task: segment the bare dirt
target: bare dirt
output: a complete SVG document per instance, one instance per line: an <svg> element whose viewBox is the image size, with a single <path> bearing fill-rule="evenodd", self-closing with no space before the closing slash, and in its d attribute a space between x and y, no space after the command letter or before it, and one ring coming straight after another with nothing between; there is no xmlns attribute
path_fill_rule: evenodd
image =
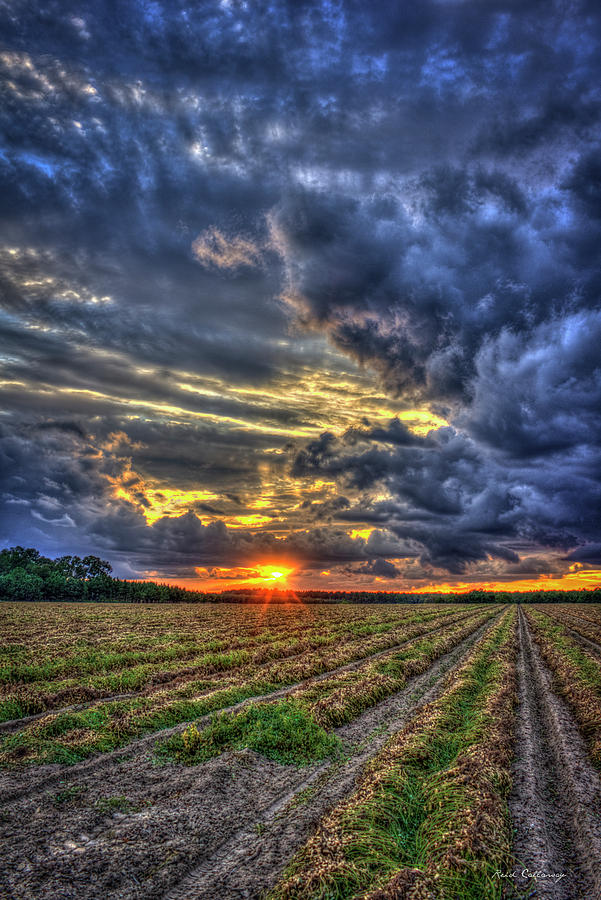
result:
<svg viewBox="0 0 601 900"><path fill-rule="evenodd" d="M514 854L516 858L515 878L508 879L508 895L559 900L590 900L601 897L601 783L589 760L584 742L565 703L551 691L551 674L544 664L532 639L525 617L519 609L519 634L518 679L519 701L516 725L516 755L513 772L513 787L509 806L515 828Z"/></svg>
<svg viewBox="0 0 601 900"><path fill-rule="evenodd" d="M227 753L200 766L158 765L153 756L154 734L111 754L71 767L41 766L33 783L32 774L4 775L4 803L0 823L0 840L4 848L3 870L0 876L0 896L18 900L122 898L220 899L255 898L278 878L279 873L325 812L352 790L363 765L417 710L440 692L445 674L463 658L475 640L492 626L490 620L396 694L337 731L345 747L344 759L301 769L280 765L250 751ZM363 659L339 671L363 664ZM289 687L276 694L290 693Z"/></svg>

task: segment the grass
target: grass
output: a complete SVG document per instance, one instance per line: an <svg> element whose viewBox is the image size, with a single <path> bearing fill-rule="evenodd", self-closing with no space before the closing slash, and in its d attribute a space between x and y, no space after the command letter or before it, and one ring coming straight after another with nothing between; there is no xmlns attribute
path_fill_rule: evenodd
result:
<svg viewBox="0 0 601 900"><path fill-rule="evenodd" d="M108 815L118 811L124 814L138 811L139 807L134 804L124 795L112 795L114 796L100 798L95 802L94 806L97 811L103 814Z"/></svg>
<svg viewBox="0 0 601 900"><path fill-rule="evenodd" d="M251 749L277 762L302 766L324 758L336 756L341 748L341 741L320 727L301 704L293 700L285 700L267 704L253 704L238 714L224 713L214 716L210 725L200 731L193 724L182 734L169 739L162 745L161 754L189 764L203 762L227 750Z"/></svg>
<svg viewBox="0 0 601 900"><path fill-rule="evenodd" d="M277 686L264 682L217 691L200 700L176 701L165 707L154 709L149 705L145 708L141 700L110 703L79 712L63 713L48 719L44 719L0 741L0 758L5 760L73 764L86 758L95 752L104 753L124 746L137 737L195 719L225 706L233 705L259 693L273 691Z"/></svg>
<svg viewBox="0 0 601 900"><path fill-rule="evenodd" d="M74 785L70 787L50 795L52 802L56 805L61 805L69 802L79 797L85 790L84 786Z"/></svg>
<svg viewBox="0 0 601 900"><path fill-rule="evenodd" d="M316 834L295 857L282 882L269 894L269 900L346 900L359 896L367 898L373 888L382 888L384 897L408 896L401 888L413 884L418 892L410 896L432 896L470 900L501 897L501 887L492 875L508 858L510 839L505 800L508 791L513 695L507 685L513 677L515 646L513 627L515 613L512 609L486 639L480 642L443 697L424 708L415 721L386 745L366 770L357 793L325 818ZM471 827L479 816L478 829Z"/></svg>
<svg viewBox="0 0 601 900"><path fill-rule="evenodd" d="M578 676L583 683L601 692L601 670L598 660L591 656L566 633L563 623L557 624L544 614L532 611L541 633L550 640L573 665L578 672Z"/></svg>
<svg viewBox="0 0 601 900"><path fill-rule="evenodd" d="M352 720L365 710L402 689L406 684L408 679L426 671L431 662L453 648L497 611L485 612L466 623L459 623L433 636L417 639L402 650L392 653L383 660L374 662L357 677L352 672L346 684L337 685L334 691L323 691L324 696L312 705L313 712L318 722L326 727L336 727ZM327 680L321 685L326 688Z"/></svg>

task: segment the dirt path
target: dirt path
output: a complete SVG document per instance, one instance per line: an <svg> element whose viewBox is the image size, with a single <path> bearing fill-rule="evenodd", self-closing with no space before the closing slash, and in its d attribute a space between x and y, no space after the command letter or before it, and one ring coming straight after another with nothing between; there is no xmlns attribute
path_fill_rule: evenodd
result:
<svg viewBox="0 0 601 900"><path fill-rule="evenodd" d="M172 677L156 683L152 683L137 691L103 696L60 707L50 707L44 711L20 718L0 722L0 733L12 733L48 716L81 711L100 704L150 696L165 690L171 690L196 679L214 682L217 688L228 678L233 678L252 671L254 675L260 675L261 669L280 661L290 662L317 651L306 649L298 653L267 659L264 663L244 664L227 670L212 673L202 676L202 672L197 670L192 672L184 670L174 673ZM431 629L404 641L386 648L370 656L366 656L345 665L353 666L367 659L374 659L383 654L396 651L410 641L427 636L482 612L482 607L456 616L451 616L448 621L440 623ZM358 642L363 638L353 638L348 640L340 641L340 645ZM204 691L200 691L195 697L200 698L216 688L211 687ZM338 668L325 674L346 670L344 665ZM314 678L326 677L322 675Z"/></svg>
<svg viewBox="0 0 601 900"><path fill-rule="evenodd" d="M464 657L475 640L491 627L495 616L403 689L339 730L347 755L342 761L302 769L276 764L250 751L227 753L198 767L157 766L148 752L127 758L115 756L110 767L81 770L76 778L63 769L64 785L53 785L50 794L32 793L11 804L9 822L0 823L0 837L5 845L4 875L0 875L0 895L16 900L53 898L87 900L98 897L152 900L163 897L184 898L209 897L213 900L255 896L275 880L288 859L325 812L353 788L360 769L394 731L398 730L424 702L436 696L444 675Z"/></svg>
<svg viewBox="0 0 601 900"><path fill-rule="evenodd" d="M41 791L46 791L50 787L72 781L93 772L97 778L120 760L131 758L150 751L158 738L164 739L185 729L190 723L186 721L172 727L163 729L159 732L153 732L122 747L66 768L64 766L51 764L37 767L34 775L31 770L16 770L0 773L0 806ZM288 696L312 684L318 683L330 677L350 672L381 658L395 653L410 643L424 638L441 631L450 624L463 621L463 617L451 623L444 623L429 631L404 641L394 646L293 684L285 686L269 694L253 696L221 710L230 712L239 710L251 703ZM208 714L197 720L199 728L208 723L212 714Z"/></svg>
<svg viewBox="0 0 601 900"><path fill-rule="evenodd" d="M509 805L516 831L514 853L518 863L514 871L563 875L561 879L546 877L518 877L511 882L518 890L528 890L527 897L552 898L556 900L590 900L601 895L601 783L589 760L583 740L567 707L551 690L551 676L540 658L521 608L519 612L519 645L518 668L519 702L516 725L516 757L513 774L514 784Z"/></svg>

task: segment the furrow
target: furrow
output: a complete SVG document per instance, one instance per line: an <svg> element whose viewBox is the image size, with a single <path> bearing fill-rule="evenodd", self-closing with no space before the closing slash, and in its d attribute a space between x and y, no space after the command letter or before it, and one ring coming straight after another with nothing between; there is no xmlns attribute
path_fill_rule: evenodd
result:
<svg viewBox="0 0 601 900"><path fill-rule="evenodd" d="M583 619L570 612L566 613L573 622L573 626L563 620L563 618L545 610L545 614L564 627L572 637L573 637L583 646L588 648L598 655L601 655L601 644L592 639L590 636L583 634L578 630L578 626L585 629L587 625L595 627L591 621L587 619Z"/></svg>
<svg viewBox="0 0 601 900"><path fill-rule="evenodd" d="M518 862L515 889L520 890L536 885L536 897L552 897L556 900L578 900L601 895L601 873L597 864L601 856L601 810L599 800L599 777L591 765L582 738L566 704L551 691L551 676L534 645L524 613L519 609L519 647L518 670L519 700L514 778L510 807L516 830L514 854ZM532 875L536 871L562 878L540 877L533 881Z"/></svg>

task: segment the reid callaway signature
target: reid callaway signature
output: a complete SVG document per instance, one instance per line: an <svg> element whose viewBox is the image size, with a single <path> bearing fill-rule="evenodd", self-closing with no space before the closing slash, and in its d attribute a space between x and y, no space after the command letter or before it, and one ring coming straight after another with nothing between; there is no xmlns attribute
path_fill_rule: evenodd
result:
<svg viewBox="0 0 601 900"><path fill-rule="evenodd" d="M498 870L494 872L494 877L503 878L516 878L520 877L525 878L529 878L537 880L542 879L549 879L557 882L566 877L566 873L548 873L539 870L532 872L526 867L519 872L502 872Z"/></svg>

